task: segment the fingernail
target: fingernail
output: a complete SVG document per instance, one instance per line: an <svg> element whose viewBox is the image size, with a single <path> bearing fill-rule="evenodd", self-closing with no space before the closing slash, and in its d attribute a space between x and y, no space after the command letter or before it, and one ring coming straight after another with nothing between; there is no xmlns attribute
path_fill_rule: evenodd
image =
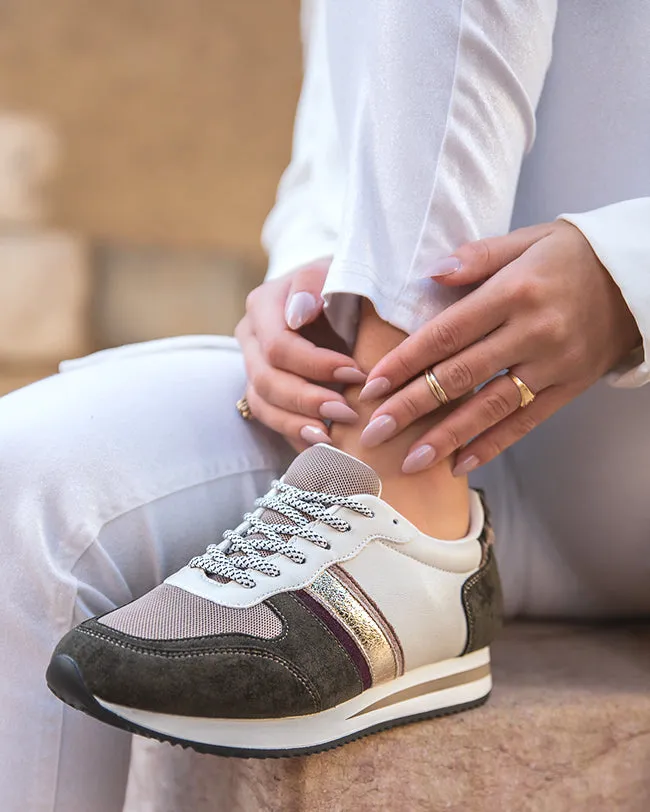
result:
<svg viewBox="0 0 650 812"><path fill-rule="evenodd" d="M469 456L457 462L452 471L453 476L458 477L463 476L475 469L479 464L479 459L474 455L469 455Z"/></svg>
<svg viewBox="0 0 650 812"><path fill-rule="evenodd" d="M350 384L363 384L366 380L367 376L361 371L352 367L340 367L334 371L333 378L337 381Z"/></svg>
<svg viewBox="0 0 650 812"><path fill-rule="evenodd" d="M361 443L367 447L373 447L379 445L393 435L397 428L396 420L390 415L382 415L372 420L363 431L360 437Z"/></svg>
<svg viewBox="0 0 650 812"><path fill-rule="evenodd" d="M331 440L327 434L317 427L309 426L304 426L300 431L300 436L307 444L314 445L320 443L324 443L331 444Z"/></svg>
<svg viewBox="0 0 650 812"><path fill-rule="evenodd" d="M356 422L358 415L354 410L347 405L338 401L329 401L322 404L319 410L320 415L325 418L341 422L350 423Z"/></svg>
<svg viewBox="0 0 650 812"><path fill-rule="evenodd" d="M436 456L435 449L430 445L426 444L417 448L410 454L406 457L402 465L402 472L406 474L412 474L424 470L432 464Z"/></svg>
<svg viewBox="0 0 650 812"><path fill-rule="evenodd" d="M461 263L456 257L450 256L452 257L447 257L434 262L430 269L430 275L433 277L437 277L446 276L459 271L461 268Z"/></svg>
<svg viewBox="0 0 650 812"><path fill-rule="evenodd" d="M311 294L305 291L300 291L292 295L287 304L285 312L285 320L290 329L297 330L301 327L315 315L318 309L318 303L315 297Z"/></svg>
<svg viewBox="0 0 650 812"><path fill-rule="evenodd" d="M388 379L384 377L378 377L366 384L359 394L359 401L368 401L377 399L386 394L392 389L391 385Z"/></svg>

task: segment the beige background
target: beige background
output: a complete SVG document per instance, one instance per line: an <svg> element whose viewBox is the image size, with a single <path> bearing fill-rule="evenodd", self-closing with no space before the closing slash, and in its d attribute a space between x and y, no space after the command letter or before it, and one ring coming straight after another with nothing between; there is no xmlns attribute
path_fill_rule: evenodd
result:
<svg viewBox="0 0 650 812"><path fill-rule="evenodd" d="M89 0L0 0L0 108L32 112L45 116L61 136L64 160L54 190L54 222L96 238L195 247L212 247L261 257L258 245L259 228L272 202L278 175L289 156L291 125L299 84L298 0L114 0L102 3Z"/></svg>
<svg viewBox="0 0 650 812"><path fill-rule="evenodd" d="M26 224L0 213L0 393L54 370L57 360L115 344L189 332L231 332L243 310L244 295L264 274L265 258L258 240L262 223L273 202L277 182L290 154L292 122L300 81L299 0L112 0L102 3L85 0L0 0L0 116L17 113L32 117L54 131L59 143L58 165L44 192L46 216ZM13 173L20 156L4 162L0 154L0 172Z"/></svg>

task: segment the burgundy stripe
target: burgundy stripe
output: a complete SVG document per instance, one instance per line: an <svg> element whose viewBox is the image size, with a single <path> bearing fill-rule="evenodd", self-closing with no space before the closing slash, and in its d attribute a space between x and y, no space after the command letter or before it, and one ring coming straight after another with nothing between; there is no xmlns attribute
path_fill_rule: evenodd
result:
<svg viewBox="0 0 650 812"><path fill-rule="evenodd" d="M321 604L302 589L294 593L308 609L324 623L344 648L357 669L364 691L372 686L372 679L368 663L355 640L333 615Z"/></svg>

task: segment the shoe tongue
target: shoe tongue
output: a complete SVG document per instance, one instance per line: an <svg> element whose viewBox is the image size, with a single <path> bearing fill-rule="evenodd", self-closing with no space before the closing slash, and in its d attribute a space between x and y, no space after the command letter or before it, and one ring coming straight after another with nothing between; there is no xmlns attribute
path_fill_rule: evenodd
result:
<svg viewBox="0 0 650 812"><path fill-rule="evenodd" d="M338 496L350 496L362 494L380 496L382 485L380 478L371 467L353 457L326 444L318 444L301 453L290 466L282 478L282 482L307 491L326 493ZM291 519L270 509L262 511L260 519L270 524L294 525ZM218 583L227 583L229 579L209 573L208 577ZM252 534L249 538L255 539L260 534ZM233 558L241 554L234 552Z"/></svg>
<svg viewBox="0 0 650 812"><path fill-rule="evenodd" d="M318 444L301 453L293 462L281 480L285 483L309 491L326 493L338 496L350 496L358 494L381 495L381 480L372 468L352 456L325 444Z"/></svg>

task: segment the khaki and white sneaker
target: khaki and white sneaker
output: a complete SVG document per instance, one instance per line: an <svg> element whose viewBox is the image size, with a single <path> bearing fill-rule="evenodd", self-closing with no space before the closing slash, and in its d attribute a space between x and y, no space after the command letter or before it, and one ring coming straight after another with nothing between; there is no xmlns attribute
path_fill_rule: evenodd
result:
<svg viewBox="0 0 650 812"><path fill-rule="evenodd" d="M241 525L150 593L117 610L85 622L63 637L54 654L46 676L51 690L65 702L105 722L136 733L222 755L253 757L285 756L317 752L396 725L465 710L483 704L491 690L489 646L501 622L501 591L490 528L480 494L471 492L471 529L463 540L445 541L426 536L380 498L381 484L375 472L359 460L321 444L302 453Z"/></svg>

